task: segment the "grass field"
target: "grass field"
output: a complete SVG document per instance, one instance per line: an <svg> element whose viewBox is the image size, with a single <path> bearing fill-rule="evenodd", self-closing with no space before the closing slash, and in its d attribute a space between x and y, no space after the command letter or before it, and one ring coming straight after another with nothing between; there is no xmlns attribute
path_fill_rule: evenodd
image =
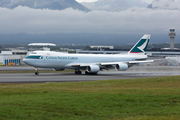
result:
<svg viewBox="0 0 180 120"><path fill-rule="evenodd" d="M81 119L86 120L86 119L93 120L95 119L100 120L155 120L176 120L180 119L180 76L174 76L172 77L168 77L146 78L141 79L119 80L96 81L86 82L76 82L54 83L32 84L0 84L0 120L8 120L15 119L22 120L27 119L36 120L34 119L47 120L65 119L72 120L76 119L79 120Z"/></svg>

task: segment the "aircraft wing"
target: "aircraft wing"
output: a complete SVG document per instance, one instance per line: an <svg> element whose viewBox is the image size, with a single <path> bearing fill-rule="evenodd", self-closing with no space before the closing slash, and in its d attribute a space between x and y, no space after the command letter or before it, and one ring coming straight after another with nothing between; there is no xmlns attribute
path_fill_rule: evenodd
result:
<svg viewBox="0 0 180 120"><path fill-rule="evenodd" d="M143 63L147 63L154 62L154 60L147 60L143 61L133 61L127 62L130 64Z"/></svg>
<svg viewBox="0 0 180 120"><path fill-rule="evenodd" d="M140 63L145 63L154 62L154 60L147 60L143 61L134 61L120 62L111 62L105 63L101 63L99 64L103 66L108 65L115 65L121 63L133 64Z"/></svg>
<svg viewBox="0 0 180 120"><path fill-rule="evenodd" d="M96 65L103 66L114 65L122 63L131 64L141 63L145 63L154 62L154 60L146 60L142 61L134 61L120 62L114 62L100 63L80 63L74 64L70 64L71 67L86 67L90 65Z"/></svg>
<svg viewBox="0 0 180 120"><path fill-rule="evenodd" d="M72 64L69 66L74 67L84 67L89 65L87 64Z"/></svg>
<svg viewBox="0 0 180 120"><path fill-rule="evenodd" d="M75 67L86 67L90 65L99 65L96 63L77 63L73 64L68 64L68 66Z"/></svg>

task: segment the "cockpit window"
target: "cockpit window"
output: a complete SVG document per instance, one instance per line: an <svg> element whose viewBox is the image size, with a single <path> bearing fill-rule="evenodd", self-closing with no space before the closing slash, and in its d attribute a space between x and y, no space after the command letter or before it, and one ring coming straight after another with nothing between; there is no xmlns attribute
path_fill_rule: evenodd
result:
<svg viewBox="0 0 180 120"><path fill-rule="evenodd" d="M43 56L35 56L31 55L29 56L25 57L28 59L43 59Z"/></svg>

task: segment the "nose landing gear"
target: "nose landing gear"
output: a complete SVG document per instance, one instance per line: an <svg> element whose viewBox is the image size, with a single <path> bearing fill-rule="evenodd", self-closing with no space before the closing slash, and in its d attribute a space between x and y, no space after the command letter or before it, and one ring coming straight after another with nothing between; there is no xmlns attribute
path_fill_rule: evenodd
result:
<svg viewBox="0 0 180 120"><path fill-rule="evenodd" d="M35 75L39 75L38 68L35 68Z"/></svg>

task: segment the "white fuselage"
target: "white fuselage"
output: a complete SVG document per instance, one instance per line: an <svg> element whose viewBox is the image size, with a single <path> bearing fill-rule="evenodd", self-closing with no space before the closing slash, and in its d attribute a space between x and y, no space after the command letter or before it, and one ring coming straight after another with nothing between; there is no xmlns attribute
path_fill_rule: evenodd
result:
<svg viewBox="0 0 180 120"><path fill-rule="evenodd" d="M126 70L133 65L137 63L152 62L154 61L145 61L146 58L147 60L147 56L145 52L150 39L150 35L146 34L130 49L130 51L126 54L117 54L113 55L97 54L65 54L57 52L47 51L36 51L32 54L23 59L23 61L27 64L31 66L34 66L36 71L35 74L38 75L39 73L37 68L52 68L56 71L60 71L66 69L75 69L75 74L81 74L80 70L85 69L86 69L85 74L96 74L101 70L106 69L106 70L114 68L119 71L124 71Z"/></svg>
<svg viewBox="0 0 180 120"><path fill-rule="evenodd" d="M41 58L40 59L36 59L28 58L23 59L24 62L29 65L32 66L39 68L73 68L75 67L72 67L72 64L79 64L77 63L84 64L100 63L115 62L124 62L135 61L138 59L145 59L148 57L145 55L138 55L138 56L126 54L121 55L121 54L112 55L98 54L66 54L55 52L50 53L52 52L47 53L43 52L43 53L32 54L35 56L41 56Z"/></svg>

